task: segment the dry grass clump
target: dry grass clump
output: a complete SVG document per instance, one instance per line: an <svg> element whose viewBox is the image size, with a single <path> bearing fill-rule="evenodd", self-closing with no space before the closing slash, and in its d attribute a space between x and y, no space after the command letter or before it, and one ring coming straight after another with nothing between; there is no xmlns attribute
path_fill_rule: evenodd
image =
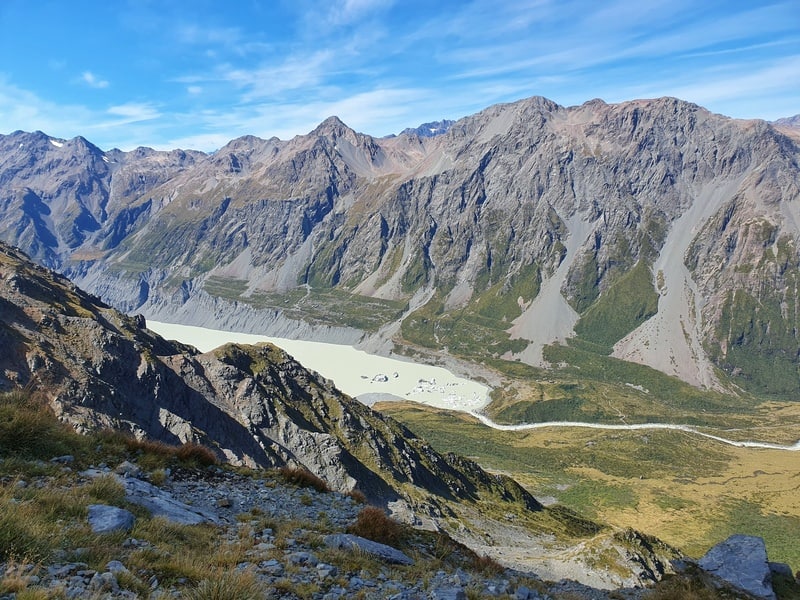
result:
<svg viewBox="0 0 800 600"><path fill-rule="evenodd" d="M282 467L279 471L285 480L289 483L302 487L312 488L321 493L329 492L330 489L327 483L322 479L309 471L305 469L293 467Z"/></svg>
<svg viewBox="0 0 800 600"><path fill-rule="evenodd" d="M0 490L0 561L8 560L16 556L22 556L34 561L42 560L50 554L53 532L51 525L41 518L36 506L26 502L19 502L14 498L13 485Z"/></svg>
<svg viewBox="0 0 800 600"><path fill-rule="evenodd" d="M354 490L349 491L346 495L353 499L357 504L367 504L367 498L364 493L357 489L352 489Z"/></svg>
<svg viewBox="0 0 800 600"><path fill-rule="evenodd" d="M117 455L118 460L128 455L136 455L138 465L147 470L163 469L176 460L187 466L207 466L219 464L219 458L214 451L207 447L194 442L189 442L179 445L171 445L162 441L144 438L140 439L135 437L129 433L113 430L103 430L94 435L103 443L105 455Z"/></svg>
<svg viewBox="0 0 800 600"><path fill-rule="evenodd" d="M224 571L216 574L212 577L204 579L185 593L184 597L190 600L260 600L269 596L265 588L250 571Z"/></svg>
<svg viewBox="0 0 800 600"><path fill-rule="evenodd" d="M472 561L472 568L486 576L495 576L499 575L505 571L505 567L495 560L487 555L475 555Z"/></svg>
<svg viewBox="0 0 800 600"><path fill-rule="evenodd" d="M25 561L20 561L13 557L6 562L4 573L0 581L0 595L13 594L15 598L19 598L21 594L27 589L30 583L30 577L35 574L35 566Z"/></svg>
<svg viewBox="0 0 800 600"><path fill-rule="evenodd" d="M121 505L125 499L126 493L124 485L113 475L103 475L93 479L87 487L87 494L98 501L114 505Z"/></svg>
<svg viewBox="0 0 800 600"><path fill-rule="evenodd" d="M219 461L217 455L209 448L200 444L188 442L175 449L175 455L177 459L183 462L196 464L202 466L210 466L218 464Z"/></svg>
<svg viewBox="0 0 800 600"><path fill-rule="evenodd" d="M358 513L355 523L348 527L348 532L358 536L378 542L390 545L395 545L401 542L404 537L404 530L401 524L388 516L382 509L372 506L367 506Z"/></svg>
<svg viewBox="0 0 800 600"><path fill-rule="evenodd" d="M48 460L56 456L71 453L74 448L87 446L86 438L78 435L68 426L58 421L46 401L25 391L22 390L0 394L0 455L33 460Z"/></svg>

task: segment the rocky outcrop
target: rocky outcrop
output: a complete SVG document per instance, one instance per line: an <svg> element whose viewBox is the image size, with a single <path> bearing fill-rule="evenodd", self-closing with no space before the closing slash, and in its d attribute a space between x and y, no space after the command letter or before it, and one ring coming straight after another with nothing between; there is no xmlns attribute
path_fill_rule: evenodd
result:
<svg viewBox="0 0 800 600"><path fill-rule="evenodd" d="M770 565L767 559L766 547L762 538L754 536L734 535L710 549L700 560L698 564L701 568L728 583L751 594L757 598L767 600L775 600L776 596L772 587L772 578Z"/></svg>
<svg viewBox="0 0 800 600"><path fill-rule="evenodd" d="M404 553L390 546L376 542L351 534L332 534L327 536L323 540L325 545L331 548L345 550L353 552L362 552L376 557L390 564L413 565L414 561Z"/></svg>
<svg viewBox="0 0 800 600"><path fill-rule="evenodd" d="M96 504L88 506L88 522L93 533L99 534L116 532L118 531L127 532L131 530L135 522L135 516L129 511L118 507Z"/></svg>

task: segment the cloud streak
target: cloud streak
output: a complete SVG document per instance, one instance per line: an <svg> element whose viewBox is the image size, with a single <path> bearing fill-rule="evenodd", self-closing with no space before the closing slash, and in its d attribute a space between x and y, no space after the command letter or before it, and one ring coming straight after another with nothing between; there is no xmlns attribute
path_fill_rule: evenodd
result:
<svg viewBox="0 0 800 600"><path fill-rule="evenodd" d="M109 82L96 76L96 75L89 71L84 71L81 75L80 80L87 85L92 88L97 89L104 89L109 86Z"/></svg>

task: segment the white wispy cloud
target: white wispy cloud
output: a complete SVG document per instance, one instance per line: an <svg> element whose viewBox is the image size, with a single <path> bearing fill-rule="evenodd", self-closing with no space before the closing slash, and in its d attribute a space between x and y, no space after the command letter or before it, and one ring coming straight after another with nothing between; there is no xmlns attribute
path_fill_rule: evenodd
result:
<svg viewBox="0 0 800 600"><path fill-rule="evenodd" d="M703 104L711 104L723 101L728 102L756 97L767 98L780 92L794 92L795 97L800 96L800 90L796 84L800 79L800 54L780 61L774 64L764 65L757 69L746 72L739 71L710 69L693 77L691 83L672 82L671 95L682 98L690 98L694 101Z"/></svg>
<svg viewBox="0 0 800 600"><path fill-rule="evenodd" d="M242 37L242 32L240 28L228 27L206 27L193 23L179 24L176 28L176 41L182 43L202 45L213 44L236 44L240 42Z"/></svg>
<svg viewBox="0 0 800 600"><path fill-rule="evenodd" d="M337 25L349 24L368 16L378 11L384 10L394 4L394 0L335 0L331 4L327 14L327 20L331 23Z"/></svg>
<svg viewBox="0 0 800 600"><path fill-rule="evenodd" d="M103 89L109 87L109 82L96 76L95 74L90 71L84 71L81 75L80 80L87 85L92 88L99 89Z"/></svg>
<svg viewBox="0 0 800 600"><path fill-rule="evenodd" d="M110 115L121 118L120 122L127 123L131 123L155 119L161 116L159 112L152 103L141 103L131 102L123 104L109 107L106 112Z"/></svg>
<svg viewBox="0 0 800 600"><path fill-rule="evenodd" d="M0 131L9 132L22 129L30 131L37 130L59 137L69 138L77 135L80 127L91 119L91 111L82 106L76 105L65 105L45 100L36 94L12 84L0 75Z"/></svg>

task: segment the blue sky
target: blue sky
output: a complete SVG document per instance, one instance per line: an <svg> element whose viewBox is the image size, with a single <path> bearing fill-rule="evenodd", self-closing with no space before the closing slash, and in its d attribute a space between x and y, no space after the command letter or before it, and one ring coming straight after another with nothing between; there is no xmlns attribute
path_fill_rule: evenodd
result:
<svg viewBox="0 0 800 600"><path fill-rule="evenodd" d="M285 139L308 132L326 117L336 115L356 130L380 137L428 121L466 116L495 103L541 94L565 106L600 97L609 102L668 95L680 97L732 117L773 119L800 113L800 0L757 1L677 0L272 0L191 1L105 0L0 0L0 133L40 130L59 138L82 135L104 149L136 147L214 149L244 134Z"/></svg>

